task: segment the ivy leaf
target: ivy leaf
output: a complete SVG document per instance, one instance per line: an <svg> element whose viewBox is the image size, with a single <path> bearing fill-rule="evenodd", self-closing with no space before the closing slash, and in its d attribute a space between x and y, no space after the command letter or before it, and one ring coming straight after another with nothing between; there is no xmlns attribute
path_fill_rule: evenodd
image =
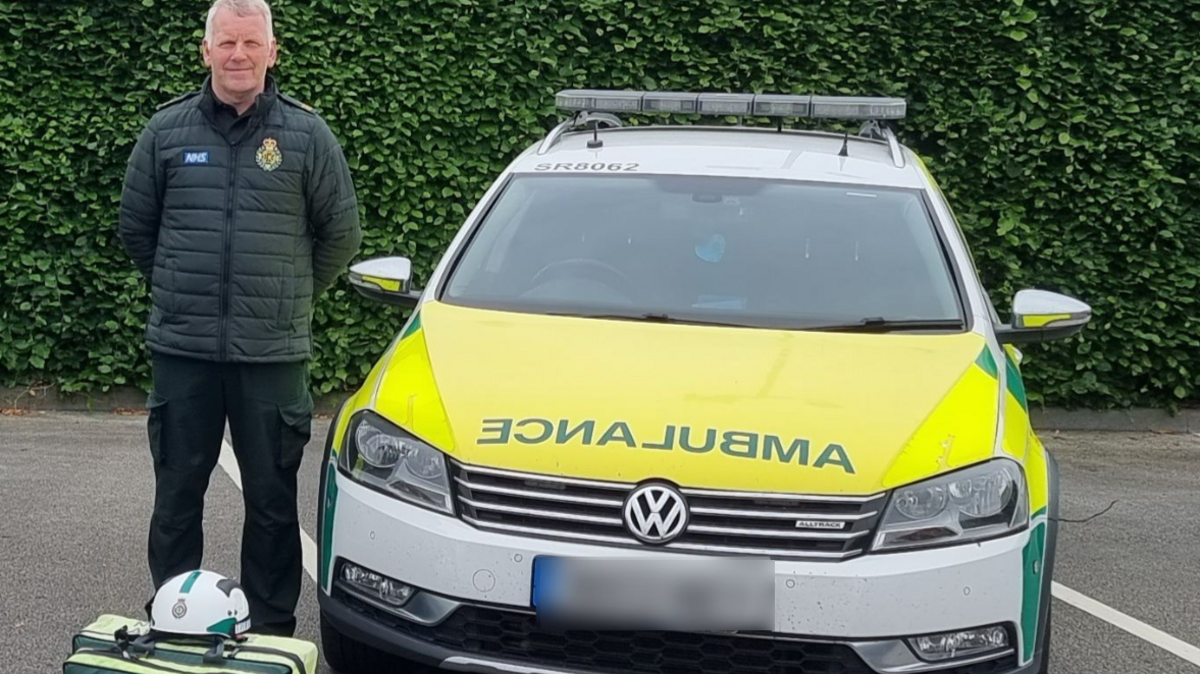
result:
<svg viewBox="0 0 1200 674"><path fill-rule="evenodd" d="M275 74L281 90L316 107L342 144L352 169L365 241L356 261L397 254L412 259L414 279L425 279L503 167L566 116L553 107L556 90L586 88L899 96L908 101L907 117L895 127L901 141L924 156L962 225L985 287L1003 308L1022 287L1044 287L1082 298L1096 310L1091 327L1067 340L1029 346L1024 372L1027 395L1036 404L1100 407L1193 405L1200 402L1196 384L1200 359L1200 222L1195 160L1200 134L1194 112L1196 38L1200 14L1190 2L1091 3L1083 14L1062 3L974 0L938 5L938 22L928 22L928 2L889 3L886 22L850 3L662 3L526 0L401 3L405 21L383 21L397 10L394 0L282 2L274 22L284 53ZM64 391L102 391L114 386L148 387L150 379L143 334L150 309L150 288L123 251L117 229L125 161L156 104L197 87L207 72L194 53L205 26L196 1L0 2L0 268L0 387L54 384ZM405 311L368 302L349 287L344 275L313 307L313 388L341 397L361 384L403 323ZM621 115L631 123L723 123L694 116ZM857 132L858 123L797 119L795 128Z"/></svg>

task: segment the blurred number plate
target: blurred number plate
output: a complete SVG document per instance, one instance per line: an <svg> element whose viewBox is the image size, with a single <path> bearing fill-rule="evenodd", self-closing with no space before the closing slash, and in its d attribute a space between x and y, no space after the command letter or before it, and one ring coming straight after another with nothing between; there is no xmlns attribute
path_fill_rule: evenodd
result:
<svg viewBox="0 0 1200 674"><path fill-rule="evenodd" d="M541 623L546 626L577 629L723 631L740 630L774 630L774 563L768 559L719 559L691 558L651 560L633 558L601 559L560 557L535 557L533 565L532 602Z"/></svg>

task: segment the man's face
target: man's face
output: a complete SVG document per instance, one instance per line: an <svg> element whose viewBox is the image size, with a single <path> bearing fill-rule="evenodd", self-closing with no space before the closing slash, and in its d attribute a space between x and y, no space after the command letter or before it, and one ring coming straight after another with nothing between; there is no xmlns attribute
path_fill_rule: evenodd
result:
<svg viewBox="0 0 1200 674"><path fill-rule="evenodd" d="M215 14L211 41L205 40L202 47L205 64L211 69L214 89L220 94L237 96L255 93L263 86L267 69L276 63L276 41L268 38L266 18L257 12L241 17L230 9L222 8Z"/></svg>

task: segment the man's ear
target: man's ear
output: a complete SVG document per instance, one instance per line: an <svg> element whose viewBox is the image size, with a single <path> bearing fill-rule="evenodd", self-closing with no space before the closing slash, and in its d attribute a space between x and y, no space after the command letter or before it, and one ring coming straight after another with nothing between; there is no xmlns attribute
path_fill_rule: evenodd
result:
<svg viewBox="0 0 1200 674"><path fill-rule="evenodd" d="M207 39L201 41L202 42L200 47L202 55L203 60L206 67L211 67L211 58L209 45Z"/></svg>
<svg viewBox="0 0 1200 674"><path fill-rule="evenodd" d="M272 38L270 46L269 56L267 66L270 68L276 66L278 55L278 43L276 39Z"/></svg>

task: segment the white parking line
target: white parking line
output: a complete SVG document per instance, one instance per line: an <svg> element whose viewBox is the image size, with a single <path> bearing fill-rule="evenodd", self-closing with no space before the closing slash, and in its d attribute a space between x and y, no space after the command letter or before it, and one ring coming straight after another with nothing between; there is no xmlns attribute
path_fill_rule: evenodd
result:
<svg viewBox="0 0 1200 674"><path fill-rule="evenodd" d="M1192 664L1200 665L1200 649L1136 619L1056 582L1052 582L1052 596L1091 615L1156 646ZM241 491L242 485L238 465L230 444L223 439L219 465ZM315 541L301 527L303 566L310 577L315 581L317 551Z"/></svg>
<svg viewBox="0 0 1200 674"><path fill-rule="evenodd" d="M231 446L226 440L222 438L222 447L219 459L219 464L222 469L232 480L239 490L242 490L242 483L239 468ZM302 563L305 570L312 579L316 580L316 570L317 550L315 542L301 526Z"/></svg>
<svg viewBox="0 0 1200 674"><path fill-rule="evenodd" d="M1200 666L1200 649L1080 593L1056 582L1052 582L1052 595L1061 600L1141 639L1161 648L1190 663Z"/></svg>

